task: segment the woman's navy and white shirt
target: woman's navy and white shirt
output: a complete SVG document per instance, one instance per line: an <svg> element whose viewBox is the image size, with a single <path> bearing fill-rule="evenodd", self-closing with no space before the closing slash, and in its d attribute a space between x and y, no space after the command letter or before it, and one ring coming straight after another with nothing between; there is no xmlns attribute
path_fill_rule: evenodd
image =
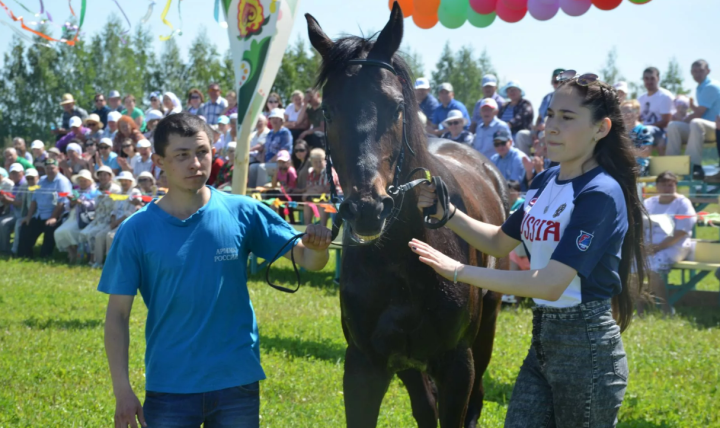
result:
<svg viewBox="0 0 720 428"><path fill-rule="evenodd" d="M574 179L563 181L558 179L559 165L547 170L535 177L526 195L523 207L512 214L502 226L502 230L509 236L522 242L530 259L531 269L541 269L546 267L550 260L555 260L576 270L577 274L558 301L534 299L537 305L556 307L567 307L598 300L609 299L621 291L619 268L622 244L628 227L626 205L621 186L600 166Z"/></svg>

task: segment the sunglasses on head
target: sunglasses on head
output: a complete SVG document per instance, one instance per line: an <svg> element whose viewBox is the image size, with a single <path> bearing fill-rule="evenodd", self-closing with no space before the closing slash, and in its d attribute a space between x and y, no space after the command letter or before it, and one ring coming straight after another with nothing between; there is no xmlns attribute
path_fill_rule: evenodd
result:
<svg viewBox="0 0 720 428"><path fill-rule="evenodd" d="M457 125L463 123L460 121L449 121L447 122L446 122L448 126L452 126Z"/></svg>
<svg viewBox="0 0 720 428"><path fill-rule="evenodd" d="M494 141L494 147L506 146L507 141L502 141L496 140L498 141Z"/></svg>
<svg viewBox="0 0 720 428"><path fill-rule="evenodd" d="M556 81L560 83L571 80L576 80L579 85L585 87L591 86L595 84L600 85L600 90L603 100L603 102L606 112L611 112L608 108L606 95L605 94L605 89L600 80L598 75L592 73L588 73L578 76L576 70L568 70L556 76Z"/></svg>

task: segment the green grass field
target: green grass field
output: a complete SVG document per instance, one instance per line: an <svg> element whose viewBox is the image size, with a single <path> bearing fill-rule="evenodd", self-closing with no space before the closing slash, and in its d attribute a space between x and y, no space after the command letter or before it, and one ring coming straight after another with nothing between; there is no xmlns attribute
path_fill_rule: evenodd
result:
<svg viewBox="0 0 720 428"><path fill-rule="evenodd" d="M83 267L69 267L59 261L35 262L0 259L0 427L111 427L114 401L103 345L103 323L107 297L95 290L101 272ZM337 287L332 284L333 268L331 264L321 273L303 273L304 286L295 296L280 293L264 285L262 273L252 278L249 286L260 326L262 357L268 380L262 383L261 425L265 427L344 427L342 379L345 344L340 325ZM620 427L719 427L720 420L720 311L679 310L678 316L668 319L652 315L636 321L624 336L631 372L630 386L620 414ZM515 378L530 342L531 311L525 307L504 309L500 316L493 360L485 377L487 396L481 423L483 427L501 427ZM142 401L144 388L143 371L145 306L138 297L131 319L130 374L135 391ZM402 384L396 380L392 384L382 406L379 427L414 427L408 399ZM293 276L288 262L279 262L273 276L288 283ZM703 281L702 289L718 289L717 279ZM717 228L706 232L717 234Z"/></svg>

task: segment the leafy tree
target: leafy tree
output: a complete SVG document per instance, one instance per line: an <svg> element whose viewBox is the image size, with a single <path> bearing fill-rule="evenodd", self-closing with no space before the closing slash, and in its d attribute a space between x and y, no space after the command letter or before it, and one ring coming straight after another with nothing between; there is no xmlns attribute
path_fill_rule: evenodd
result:
<svg viewBox="0 0 720 428"><path fill-rule="evenodd" d="M291 93L295 90L299 90L304 91L308 88L313 86L319 70L321 62L321 57L314 49L309 51L303 39L298 38L293 46L288 47L285 53L279 70L272 89L273 92L277 92L281 97L286 105L290 102Z"/></svg>
<svg viewBox="0 0 720 428"><path fill-rule="evenodd" d="M608 53L605 64L601 70L601 77L603 81L611 85L615 84L617 82L625 80L622 76L617 66L617 50L614 46Z"/></svg>
<svg viewBox="0 0 720 428"><path fill-rule="evenodd" d="M399 53L407 63L412 73L412 77L416 79L420 77L425 77L425 72L424 63L422 57L419 52L412 50L409 46L405 46L400 49Z"/></svg>
<svg viewBox="0 0 720 428"><path fill-rule="evenodd" d="M680 67L675 56L669 62L667 71L662 76L660 86L667 89L675 94L686 94L690 93L690 90L684 88L683 85L684 81Z"/></svg>
<svg viewBox="0 0 720 428"><path fill-rule="evenodd" d="M448 44L446 44L436 65L436 70L432 72L431 86L435 88L443 82L448 82L452 84L456 98L470 110L482 96L482 75L490 73L497 74L486 51L477 59L471 46L463 46L454 54Z"/></svg>

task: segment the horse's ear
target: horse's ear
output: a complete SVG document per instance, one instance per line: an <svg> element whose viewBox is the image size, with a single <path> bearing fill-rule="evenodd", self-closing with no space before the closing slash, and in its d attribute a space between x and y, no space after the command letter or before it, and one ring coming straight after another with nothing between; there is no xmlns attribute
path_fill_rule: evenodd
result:
<svg viewBox="0 0 720 428"><path fill-rule="evenodd" d="M399 48L402 41L404 24L403 21L403 14L398 2L394 2L389 21L379 35L375 44L368 56L369 57L378 58L383 60L390 61Z"/></svg>
<svg viewBox="0 0 720 428"><path fill-rule="evenodd" d="M333 45L332 41L324 32L315 18L309 14L305 14L308 25L308 29L309 39L312 45L324 58L331 49Z"/></svg>

